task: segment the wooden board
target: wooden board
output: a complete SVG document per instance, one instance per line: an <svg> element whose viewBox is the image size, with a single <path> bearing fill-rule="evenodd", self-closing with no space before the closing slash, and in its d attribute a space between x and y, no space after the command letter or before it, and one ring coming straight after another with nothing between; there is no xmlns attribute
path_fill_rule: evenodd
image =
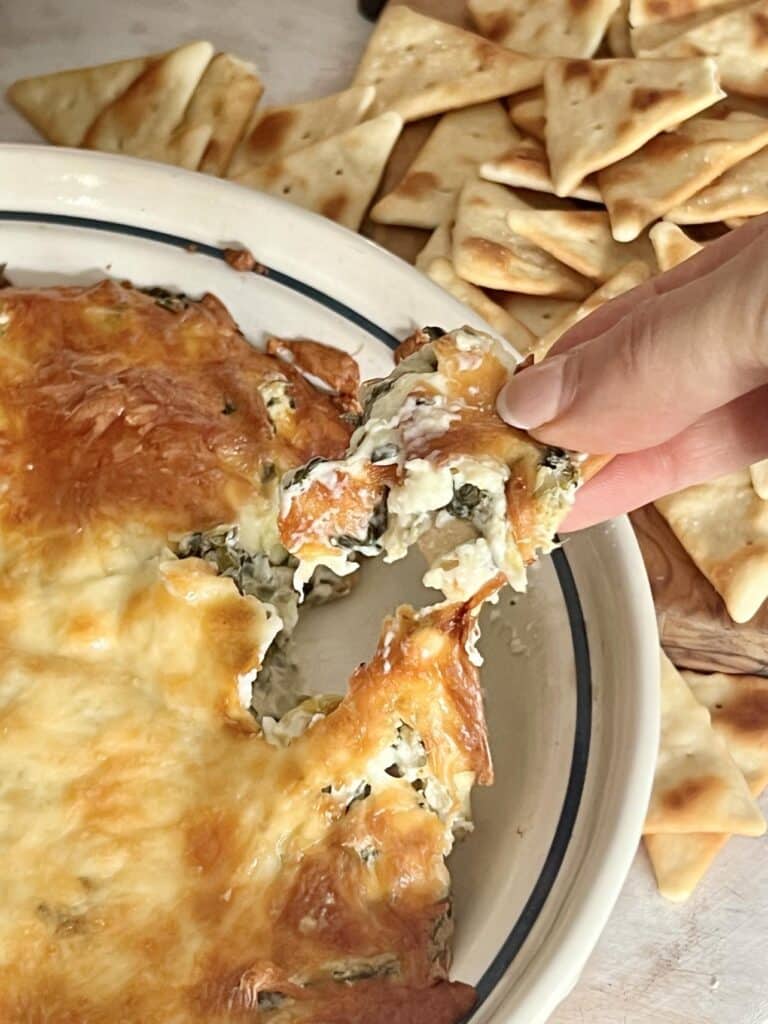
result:
<svg viewBox="0 0 768 1024"><path fill-rule="evenodd" d="M748 623L736 624L731 620L719 595L699 571L660 514L651 505L632 513L631 519L643 554L653 593L662 644L675 664L691 669L768 675L768 604Z"/></svg>

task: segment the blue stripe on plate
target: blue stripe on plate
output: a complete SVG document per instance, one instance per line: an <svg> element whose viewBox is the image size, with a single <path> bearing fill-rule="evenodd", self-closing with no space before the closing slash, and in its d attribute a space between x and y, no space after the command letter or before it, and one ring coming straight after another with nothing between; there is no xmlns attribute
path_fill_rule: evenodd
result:
<svg viewBox="0 0 768 1024"><path fill-rule="evenodd" d="M568 848L578 814L584 787L591 739L592 719L592 683L589 648L585 622L576 584L567 557L561 548L551 554L567 611L572 641L576 679L576 716L569 778L558 822L545 862L521 913L495 957L477 984L477 1002L465 1024L469 1023L503 977L532 930L556 881ZM91 229L142 238L223 260L225 250L176 235L98 219L21 211L0 211L0 221L56 224ZM302 281L275 269L258 264L254 272L319 303L393 349L397 346L399 340L375 323L342 302Z"/></svg>

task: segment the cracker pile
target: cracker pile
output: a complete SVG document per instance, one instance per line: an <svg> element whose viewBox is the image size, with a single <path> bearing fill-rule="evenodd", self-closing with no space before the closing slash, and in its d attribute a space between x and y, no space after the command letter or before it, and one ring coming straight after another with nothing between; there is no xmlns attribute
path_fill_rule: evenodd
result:
<svg viewBox="0 0 768 1024"><path fill-rule="evenodd" d="M8 97L50 142L148 158L220 176L284 198L356 230L363 229L401 254L410 249L417 268L473 309L521 351L540 360L565 331L599 306L697 253L708 240L768 210L768 0L467 0L475 33L396 4L385 8L347 90L290 106L260 106L264 87L253 65L198 41L164 53L26 79L12 84ZM730 834L759 835L766 826L754 799L768 782L768 681L752 677L681 675L663 658L662 746L645 841L664 896L686 899ZM768 460L745 471L659 500L657 507L738 623L750 619L768 595Z"/></svg>

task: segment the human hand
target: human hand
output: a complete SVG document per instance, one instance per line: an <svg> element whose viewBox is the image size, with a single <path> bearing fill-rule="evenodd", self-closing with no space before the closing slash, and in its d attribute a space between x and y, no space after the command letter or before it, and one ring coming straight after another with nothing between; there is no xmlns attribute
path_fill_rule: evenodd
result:
<svg viewBox="0 0 768 1024"><path fill-rule="evenodd" d="M512 377L499 396L498 412L511 425L529 430L534 437L549 444L592 453L614 452L617 456L580 491L575 507L564 524L565 531L582 528L632 509L678 489L713 478L768 456L768 214L707 245L705 249L665 274L651 280L602 307L568 331L543 362Z"/></svg>

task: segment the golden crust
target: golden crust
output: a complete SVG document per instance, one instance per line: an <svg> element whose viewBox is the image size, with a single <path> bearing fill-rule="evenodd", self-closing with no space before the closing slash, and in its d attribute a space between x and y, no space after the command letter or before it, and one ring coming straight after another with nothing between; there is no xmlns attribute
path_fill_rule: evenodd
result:
<svg viewBox="0 0 768 1024"><path fill-rule="evenodd" d="M106 280L92 287L36 290L3 289L0 302L0 471L9 484L0 498L0 523L5 538L12 534L44 548L40 555L48 561L80 538L82 531L135 521L158 536L237 521L240 510L262 494L261 473L267 463L286 470L314 455L339 455L351 431L329 397L316 391L296 369L247 345L224 306L210 294L197 303L155 296ZM277 423L270 417L258 387L274 379L285 380L292 407Z"/></svg>

